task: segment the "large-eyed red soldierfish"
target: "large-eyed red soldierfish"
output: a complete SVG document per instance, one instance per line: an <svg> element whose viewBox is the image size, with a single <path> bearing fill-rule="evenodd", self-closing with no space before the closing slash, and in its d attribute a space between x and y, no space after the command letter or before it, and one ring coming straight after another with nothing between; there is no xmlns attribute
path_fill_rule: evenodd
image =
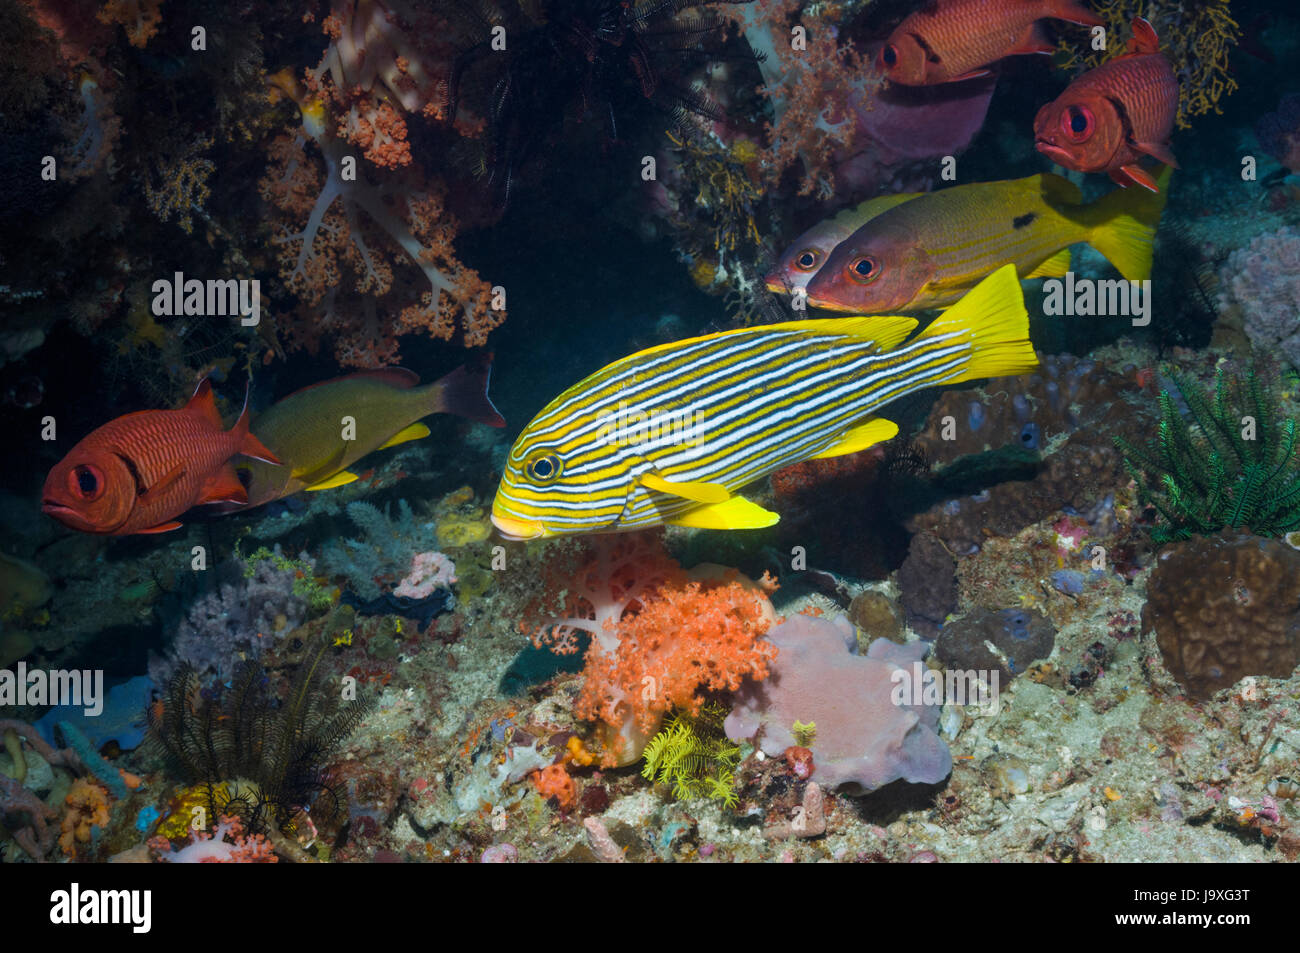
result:
<svg viewBox="0 0 1300 953"><path fill-rule="evenodd" d="M87 533L117 535L164 532L181 526L176 518L194 506L208 502L247 502L247 493L230 461L241 454L274 463L281 462L250 432L247 402L236 424L227 431L216 408L210 383L205 377L187 404L179 410L153 410L127 414L101 426L80 441L49 473L42 493L42 510L69 527Z"/></svg>

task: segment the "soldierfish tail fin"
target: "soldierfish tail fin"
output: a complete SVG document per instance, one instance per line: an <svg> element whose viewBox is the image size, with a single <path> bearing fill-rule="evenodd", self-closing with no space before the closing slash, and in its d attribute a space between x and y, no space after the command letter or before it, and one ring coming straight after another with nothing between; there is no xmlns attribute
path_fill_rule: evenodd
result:
<svg viewBox="0 0 1300 953"><path fill-rule="evenodd" d="M237 437L237 453L272 464L279 465L283 462L253 434L250 429L251 416L249 402L249 388L246 388L245 402L239 418L230 432Z"/></svg>
<svg viewBox="0 0 1300 953"><path fill-rule="evenodd" d="M1045 0L1042 16L1058 19L1077 24L1091 26L1105 26L1105 21L1085 5L1077 0Z"/></svg>
<svg viewBox="0 0 1300 953"><path fill-rule="evenodd" d="M429 386L428 390L431 400L427 413L445 413L459 416L495 427L505 427L505 420L492 403L487 393L490 376L490 361L484 361L481 366L464 365L451 372Z"/></svg>
<svg viewBox="0 0 1300 953"><path fill-rule="evenodd" d="M1159 52L1159 43L1157 35L1149 21L1141 17L1136 17L1132 23L1132 34L1127 44L1126 51L1131 54L1146 54Z"/></svg>
<svg viewBox="0 0 1300 953"><path fill-rule="evenodd" d="M1028 316L1024 306L1022 289L1014 265L1007 264L988 276L926 328L916 341L933 341L944 346L964 340L971 351L968 363L958 376L944 382L952 383L1024 373L1038 367L1038 361L1029 338Z"/></svg>
<svg viewBox="0 0 1300 953"><path fill-rule="evenodd" d="M1165 204L1172 171L1168 166L1163 166L1156 177L1158 192L1135 188L1114 190L1086 209L1086 220L1090 227L1088 242L1109 261L1127 280L1147 280L1151 274L1155 235Z"/></svg>

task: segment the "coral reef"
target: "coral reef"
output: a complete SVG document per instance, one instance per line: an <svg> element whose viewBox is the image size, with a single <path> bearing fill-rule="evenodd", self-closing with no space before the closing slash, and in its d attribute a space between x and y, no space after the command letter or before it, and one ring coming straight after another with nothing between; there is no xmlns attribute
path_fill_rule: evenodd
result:
<svg viewBox="0 0 1300 953"><path fill-rule="evenodd" d="M944 626L935 644L935 654L947 669L986 671L999 670L1002 683L1007 684L1014 678L1025 673L1033 662L1051 655L1055 640L1055 628L1045 616L1033 609L1012 608L1000 610L978 609Z"/></svg>
<svg viewBox="0 0 1300 953"><path fill-rule="evenodd" d="M1143 632L1154 632L1166 667L1193 700L1204 701L1247 676L1288 677L1300 662L1300 553L1283 542L1231 532L1182 542L1161 551L1148 582L1148 601L1142 612Z"/></svg>
<svg viewBox="0 0 1300 953"><path fill-rule="evenodd" d="M792 729L797 720L816 723L816 735L809 745L815 760L813 780L828 788L840 786L848 793L866 793L898 779L916 783L936 783L947 776L953 764L947 747L936 733L940 706L919 704L920 686L916 686L918 702L895 703L896 672L919 669L925 643L901 646L883 639L873 643L865 656L852 654L849 646L857 646L852 627L842 618L834 621L797 614L769 630L768 639L778 650L769 681L747 684L735 695L735 703L724 725L728 737L735 741L752 740L770 757L776 757L797 743Z"/></svg>
<svg viewBox="0 0 1300 953"><path fill-rule="evenodd" d="M775 652L761 637L776 616L763 589L734 572L712 567L697 568L693 579L664 554L649 533L600 540L567 585L566 616L551 621L535 633L534 643L549 645L556 653L571 654L581 649L580 633L588 634L582 688L573 705L577 717L600 723L605 765L627 765L637 760L669 710L676 708L698 717L709 691L735 691L745 677L764 679Z"/></svg>
<svg viewBox="0 0 1300 953"><path fill-rule="evenodd" d="M907 557L898 570L897 581L900 591L900 602L905 612L908 624L921 635L933 638L957 604L957 586L955 576L955 561L951 552L937 536L922 532L913 537Z"/></svg>
<svg viewBox="0 0 1300 953"><path fill-rule="evenodd" d="M446 208L445 186L410 166L397 179L391 172L380 182L367 169L343 170L355 162L347 143L328 132L322 104L286 76L279 83L299 105L303 122L300 134L278 136L269 147L270 165L260 184L261 195L276 211L275 235L281 278L302 303L298 319L281 323L287 346L315 352L325 338L331 340L336 357L345 365L375 367L396 362L401 336L419 331L440 339L458 339L468 346L483 345L489 332L505 319L505 311L487 283L455 257L453 244L459 224Z"/></svg>
<svg viewBox="0 0 1300 953"><path fill-rule="evenodd" d="M1300 173L1300 95L1292 94L1282 98L1275 112L1265 114L1255 124L1255 135L1263 151L1277 160L1292 173Z"/></svg>
<svg viewBox="0 0 1300 953"><path fill-rule="evenodd" d="M1238 309L1247 335L1258 353L1279 353L1294 366L1300 367L1300 331L1297 327L1295 317L1300 308L1300 232L1291 226L1255 236L1248 245L1233 252L1220 270L1219 306L1225 309Z"/></svg>

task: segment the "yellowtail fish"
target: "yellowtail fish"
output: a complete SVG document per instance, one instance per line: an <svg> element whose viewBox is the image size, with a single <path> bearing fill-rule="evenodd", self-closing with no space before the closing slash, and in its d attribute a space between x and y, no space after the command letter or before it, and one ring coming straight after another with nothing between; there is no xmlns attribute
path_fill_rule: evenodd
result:
<svg viewBox="0 0 1300 953"><path fill-rule="evenodd" d="M390 367L356 373L303 388L272 405L254 421L253 431L265 445L278 448L275 453L283 466L245 459L236 461L236 474L247 490L248 504L223 506L223 511L257 506L305 490L321 490L344 485L358 479L348 468L370 452L427 436L431 432L419 419L433 413L450 413L501 428L505 423L487 395L489 368L460 367L431 384L418 387L419 377L407 369Z"/></svg>
<svg viewBox="0 0 1300 953"><path fill-rule="evenodd" d="M493 504L492 520L505 537L525 539L595 532L631 531L666 524L715 529L761 528L775 524L779 517L735 492L782 467L810 459L853 453L895 436L897 425L872 413L887 403L924 388L1028 371L1038 366L1028 335L1028 321L1014 267L1007 266L989 277L909 342L918 322L905 316L791 322L729 331L653 347L612 363L556 397L530 422L513 445Z"/></svg>
<svg viewBox="0 0 1300 953"><path fill-rule="evenodd" d="M1150 278L1154 236L1164 205L1164 194L1149 195L1117 190L1086 206L1077 186L1058 175L1042 174L1021 179L958 186L927 194L876 216L839 244L807 286L807 302L815 307L855 314L883 314L940 307L956 301L988 273L1010 262L1024 278L1063 276L1070 268L1069 246L1086 241L1108 259L1127 280ZM1170 172L1165 167L1159 181L1167 183Z"/></svg>
<svg viewBox="0 0 1300 953"><path fill-rule="evenodd" d="M792 294L797 290L805 287L823 265L834 248L867 222L889 209L915 198L924 193L899 193L875 197L855 206L847 208L820 222L797 237L781 255L773 270L763 278L767 289L778 294Z"/></svg>

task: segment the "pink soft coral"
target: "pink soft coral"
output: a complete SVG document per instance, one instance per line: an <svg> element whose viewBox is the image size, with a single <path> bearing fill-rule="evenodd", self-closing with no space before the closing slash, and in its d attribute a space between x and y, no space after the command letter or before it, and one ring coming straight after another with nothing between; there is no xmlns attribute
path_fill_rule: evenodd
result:
<svg viewBox="0 0 1300 953"><path fill-rule="evenodd" d="M761 638L776 617L763 588L722 567L699 567L692 575L681 570L648 535L597 540L592 556L570 585L568 603L571 614L543 629L536 640L562 653L577 651L576 632L590 633L583 687L573 707L578 717L600 723L605 747L602 762L607 766L628 764L637 759L669 709L678 708L697 715L708 691L735 691L745 678L764 679L777 650Z"/></svg>
<svg viewBox="0 0 1300 953"><path fill-rule="evenodd" d="M196 830L191 831L189 844L176 851L166 837L157 836L147 842L156 854L158 861L176 863L274 863L279 861L264 834L246 834L242 823L237 817L221 816L215 831L208 833Z"/></svg>

